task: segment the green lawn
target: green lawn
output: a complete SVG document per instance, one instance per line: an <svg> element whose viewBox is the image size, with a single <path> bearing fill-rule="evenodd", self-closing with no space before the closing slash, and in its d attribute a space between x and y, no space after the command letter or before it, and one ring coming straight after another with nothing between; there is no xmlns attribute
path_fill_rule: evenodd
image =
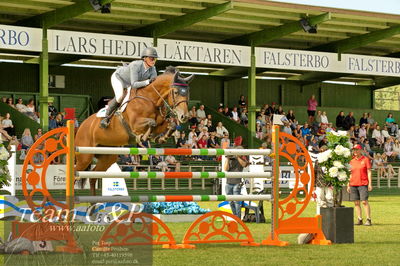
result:
<svg viewBox="0 0 400 266"><path fill-rule="evenodd" d="M297 235L286 235L281 238L291 243L288 247L272 247L268 246L254 247L242 247L237 243L221 244L201 244L192 250L168 250L157 247L153 248L152 253L153 265L236 265L373 265L399 265L400 229L400 189L375 190L370 197L373 227L355 226L355 244L337 244L330 246L296 245ZM15 255L4 265L50 265L75 265L84 266L81 262L88 255L78 255L41 253L36 255L28 256ZM248 225L257 243L266 238L270 229L269 218L267 224L248 224ZM177 242L181 241L185 231L191 223L170 223L169 226ZM92 241L98 239L98 235L93 233L80 233L79 242L83 245L88 245ZM305 216L311 216L315 214L315 204L313 203L306 209ZM202 207L216 209L217 203L201 203ZM270 211L269 204L265 204L265 209L268 219ZM345 206L352 206L352 203L345 202ZM102 265L125 265L121 263ZM56 263L62 260L64 264ZM135 250L136 254L141 251Z"/></svg>

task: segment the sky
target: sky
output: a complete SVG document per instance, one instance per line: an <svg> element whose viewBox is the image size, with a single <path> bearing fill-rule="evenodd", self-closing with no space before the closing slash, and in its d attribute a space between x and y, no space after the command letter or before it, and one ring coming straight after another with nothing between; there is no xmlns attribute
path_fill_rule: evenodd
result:
<svg viewBox="0 0 400 266"><path fill-rule="evenodd" d="M377 12L400 15L400 0L271 0L271 1L291 3L311 5L318 6L330 7L348 9L356 10Z"/></svg>

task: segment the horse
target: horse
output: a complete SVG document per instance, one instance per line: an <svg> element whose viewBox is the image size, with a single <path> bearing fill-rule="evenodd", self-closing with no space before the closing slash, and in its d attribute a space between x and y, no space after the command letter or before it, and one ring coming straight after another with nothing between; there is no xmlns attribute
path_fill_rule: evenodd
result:
<svg viewBox="0 0 400 266"><path fill-rule="evenodd" d="M100 123L101 119L94 114L83 121L76 134L75 141L75 145L84 147L111 146L122 146L130 144L134 144L144 139L150 138L161 143L171 136L177 124L170 122L175 119L179 123L185 123L188 119L189 84L195 75L183 78L175 67L167 67L166 71L147 86L138 90L132 89L130 95L129 100L122 104L127 104L126 108L124 112L117 111L110 120L110 125L106 128L100 128ZM76 160L75 171L81 171L86 169L91 165L94 155L97 159L97 163L93 171L106 171L111 165L117 161L119 155L104 155L82 154L76 153ZM90 190L92 195L96 195L95 187L97 179L90 179Z"/></svg>

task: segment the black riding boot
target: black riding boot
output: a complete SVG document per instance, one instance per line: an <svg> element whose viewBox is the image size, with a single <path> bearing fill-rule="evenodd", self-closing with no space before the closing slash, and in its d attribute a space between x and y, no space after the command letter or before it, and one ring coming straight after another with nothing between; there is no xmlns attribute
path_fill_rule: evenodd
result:
<svg viewBox="0 0 400 266"><path fill-rule="evenodd" d="M106 128L109 126L110 122L112 116L115 111L120 105L116 100L114 97L113 99L108 102L108 106L106 114L106 117L101 120L100 125L101 128Z"/></svg>

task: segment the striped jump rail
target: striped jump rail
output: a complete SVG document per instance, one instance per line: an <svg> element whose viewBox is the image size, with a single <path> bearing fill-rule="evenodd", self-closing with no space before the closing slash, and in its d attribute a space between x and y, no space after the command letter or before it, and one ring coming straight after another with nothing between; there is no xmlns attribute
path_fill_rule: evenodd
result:
<svg viewBox="0 0 400 266"><path fill-rule="evenodd" d="M189 202L196 201L194 202L217 201L252 201L263 200L267 201L271 200L271 195L150 195L146 196L138 195L136 196L79 196L75 197L76 202L89 203L95 203L118 202L133 202L137 203L142 202L183 202L187 201Z"/></svg>
<svg viewBox="0 0 400 266"><path fill-rule="evenodd" d="M215 178L271 178L272 174L271 172L115 172L93 171L78 171L75 173L76 179L85 178L93 179L100 178L138 178L142 179L155 178L185 178L192 179Z"/></svg>
<svg viewBox="0 0 400 266"><path fill-rule="evenodd" d="M188 155L217 156L224 155L228 156L233 155L262 155L266 156L271 154L271 149L193 149L171 148L129 148L107 147L76 147L75 152L83 154L108 154L123 155L127 154L132 155Z"/></svg>

